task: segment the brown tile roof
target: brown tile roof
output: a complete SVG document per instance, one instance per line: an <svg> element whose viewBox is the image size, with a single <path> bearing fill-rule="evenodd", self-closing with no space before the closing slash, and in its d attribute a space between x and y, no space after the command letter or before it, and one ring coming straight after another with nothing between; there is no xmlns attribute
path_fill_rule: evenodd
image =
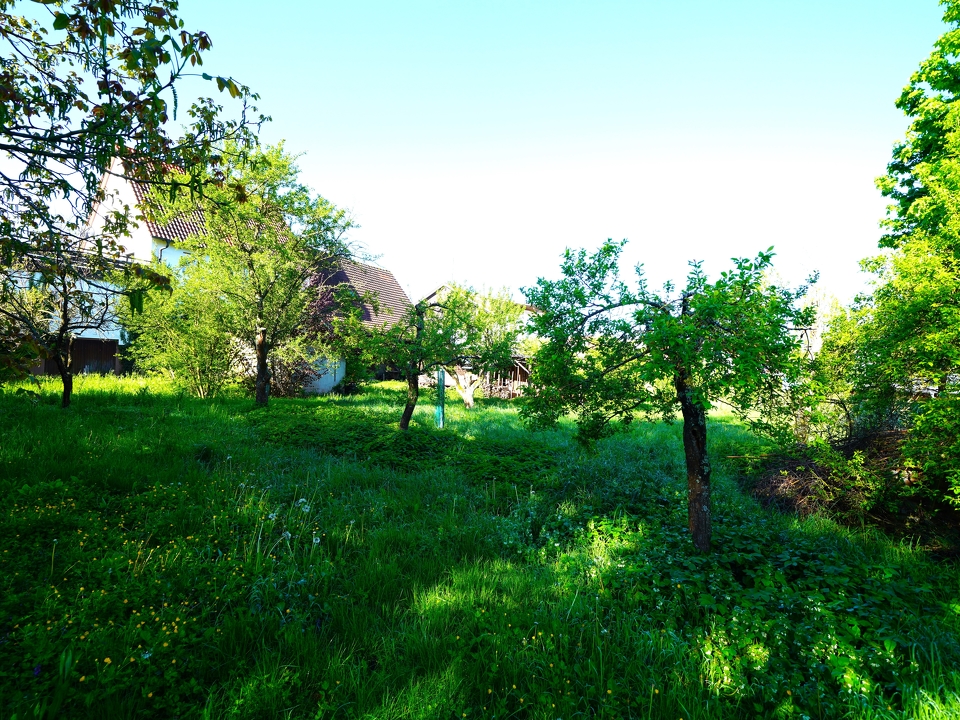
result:
<svg viewBox="0 0 960 720"><path fill-rule="evenodd" d="M348 284L361 295L368 293L377 297L380 312L376 312L369 304L363 303L362 322L367 327L382 327L400 321L412 304L392 273L384 269L352 261L341 261L340 268L327 281L326 285Z"/></svg>
<svg viewBox="0 0 960 720"><path fill-rule="evenodd" d="M198 210L191 213L178 216L164 224L160 224L146 217L146 211L154 201L150 196L150 189L146 184L132 181L131 183L140 210L144 215L145 223L152 237L171 242L182 241L193 235L200 235L204 233L204 220L202 212Z"/></svg>

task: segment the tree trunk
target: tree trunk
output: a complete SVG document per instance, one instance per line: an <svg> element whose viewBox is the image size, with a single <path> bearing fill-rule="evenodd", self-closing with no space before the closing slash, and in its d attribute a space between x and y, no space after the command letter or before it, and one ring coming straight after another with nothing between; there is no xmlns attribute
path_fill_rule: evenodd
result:
<svg viewBox="0 0 960 720"><path fill-rule="evenodd" d="M269 398L270 388L270 374L267 357L266 329L261 327L258 330L255 343L256 361L255 401L257 405L267 406Z"/></svg>
<svg viewBox="0 0 960 720"><path fill-rule="evenodd" d="M710 552L711 543L710 480L711 469L706 446L706 414L702 405L693 401L684 377L680 376L675 381L683 418L683 441L687 470L688 492L688 523L695 548L702 553Z"/></svg>
<svg viewBox="0 0 960 720"><path fill-rule="evenodd" d="M416 368L407 371L407 400L400 422L399 426L402 431L408 430L409 424L417 403L419 396L419 374Z"/></svg>
<svg viewBox="0 0 960 720"><path fill-rule="evenodd" d="M71 337L67 342L65 358L59 347L53 357L61 378L63 386L61 408L67 408L70 406L73 386L73 374L71 365L72 343L73 341Z"/></svg>
<svg viewBox="0 0 960 720"><path fill-rule="evenodd" d="M458 365L453 367L455 384L457 390L463 400L466 409L472 409L475 405L474 394L482 379L480 376L476 376L471 380L473 373Z"/></svg>

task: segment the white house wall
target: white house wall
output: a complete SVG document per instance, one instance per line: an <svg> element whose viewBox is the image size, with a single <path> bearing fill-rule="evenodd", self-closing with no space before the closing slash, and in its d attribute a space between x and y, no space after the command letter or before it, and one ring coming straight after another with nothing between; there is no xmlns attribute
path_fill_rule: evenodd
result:
<svg viewBox="0 0 960 720"><path fill-rule="evenodd" d="M322 373L317 379L303 389L306 394L326 394L332 391L344 378L346 371L346 363L344 359L328 359L317 361L316 366Z"/></svg>
<svg viewBox="0 0 960 720"><path fill-rule="evenodd" d="M153 239L145 222L141 219L138 223L136 219L140 214L139 206L131 184L124 178L112 173L119 173L123 171L119 161L115 160L111 166L111 174L107 174L104 181L105 199L95 210L88 226L89 234L94 236L101 233L109 213L115 210L123 210L124 206L128 207L131 220L129 224L129 237L119 239L119 243L125 249L124 255L144 264L153 261Z"/></svg>

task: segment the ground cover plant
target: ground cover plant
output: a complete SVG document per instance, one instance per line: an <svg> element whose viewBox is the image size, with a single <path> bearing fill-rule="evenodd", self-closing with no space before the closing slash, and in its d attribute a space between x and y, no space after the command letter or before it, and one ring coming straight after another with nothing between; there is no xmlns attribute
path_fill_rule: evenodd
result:
<svg viewBox="0 0 960 720"><path fill-rule="evenodd" d="M268 411L237 395L199 401L154 380L80 377L70 410L59 409L57 386L44 382L35 395L7 386L0 402L0 717L410 718L952 718L960 715L958 568L929 560L922 549L816 519L801 520L761 508L737 489L744 461L767 450L731 417L711 417L715 515L713 552L696 554L685 526L685 471L679 425L639 424L588 449L573 441L573 427L531 433L519 425L515 404L486 400L470 413L451 403L444 431L432 428L432 407L419 407L407 434L395 424L404 386L384 383L359 396L273 401Z"/></svg>

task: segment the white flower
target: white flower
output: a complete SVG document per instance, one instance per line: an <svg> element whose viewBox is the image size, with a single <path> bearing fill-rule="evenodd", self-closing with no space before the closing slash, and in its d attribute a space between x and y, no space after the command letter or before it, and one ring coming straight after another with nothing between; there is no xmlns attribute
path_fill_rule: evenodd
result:
<svg viewBox="0 0 960 720"><path fill-rule="evenodd" d="M316 545L320 543L320 538L316 536L314 536L313 539L313 544Z"/></svg>
<svg viewBox="0 0 960 720"><path fill-rule="evenodd" d="M309 505L306 504L301 507L302 512L306 513L310 512L311 509Z"/></svg>

